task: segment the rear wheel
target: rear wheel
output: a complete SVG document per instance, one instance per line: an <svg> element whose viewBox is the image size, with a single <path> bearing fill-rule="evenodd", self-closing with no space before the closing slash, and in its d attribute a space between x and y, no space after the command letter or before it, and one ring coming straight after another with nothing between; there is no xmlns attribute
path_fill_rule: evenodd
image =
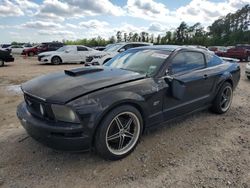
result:
<svg viewBox="0 0 250 188"><path fill-rule="evenodd" d="M213 104L212 109L215 113L222 114L228 111L231 105L233 97L233 91L232 86L229 82L225 82L222 86L217 95Z"/></svg>
<svg viewBox="0 0 250 188"><path fill-rule="evenodd" d="M29 51L28 56L34 56L34 52L30 52Z"/></svg>
<svg viewBox="0 0 250 188"><path fill-rule="evenodd" d="M4 61L0 59L0 67L3 67L4 65Z"/></svg>
<svg viewBox="0 0 250 188"><path fill-rule="evenodd" d="M108 160L116 160L121 159L125 157L131 153L135 148L140 138L142 131L142 118L140 113L137 109L132 106L126 105L116 108L107 114L107 115L101 123L97 131L95 139L95 147L100 156Z"/></svg>
<svg viewBox="0 0 250 188"><path fill-rule="evenodd" d="M51 59L51 63L55 65L58 65L62 63L61 58L57 56L56 56Z"/></svg>

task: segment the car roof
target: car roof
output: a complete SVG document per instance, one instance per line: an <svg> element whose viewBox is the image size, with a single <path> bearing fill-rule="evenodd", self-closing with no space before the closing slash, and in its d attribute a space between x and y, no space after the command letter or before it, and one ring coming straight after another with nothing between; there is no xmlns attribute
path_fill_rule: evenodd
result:
<svg viewBox="0 0 250 188"><path fill-rule="evenodd" d="M83 47L89 49L93 49L89 47L84 45L64 45L67 47Z"/></svg>
<svg viewBox="0 0 250 188"><path fill-rule="evenodd" d="M147 49L158 50L162 50L175 51L175 50L180 48L182 46L174 45L155 45L151 46L146 46L134 48L132 49Z"/></svg>
<svg viewBox="0 0 250 188"><path fill-rule="evenodd" d="M62 44L64 43L58 42L43 42L40 44Z"/></svg>
<svg viewBox="0 0 250 188"><path fill-rule="evenodd" d="M144 49L159 50L166 50L172 52L176 51L177 50L193 50L203 52L208 52L207 49L205 49L193 46L188 46L172 45L155 45L151 46L146 46L134 48L132 49Z"/></svg>
<svg viewBox="0 0 250 188"><path fill-rule="evenodd" d="M119 44L123 45L128 44L140 44L153 45L152 43L144 42L120 42L116 43L113 44Z"/></svg>

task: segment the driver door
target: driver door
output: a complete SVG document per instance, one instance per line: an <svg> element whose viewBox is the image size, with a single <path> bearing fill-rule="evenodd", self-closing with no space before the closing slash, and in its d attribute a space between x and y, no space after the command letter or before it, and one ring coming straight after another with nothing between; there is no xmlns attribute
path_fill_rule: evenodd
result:
<svg viewBox="0 0 250 188"><path fill-rule="evenodd" d="M185 52L180 52L175 55L172 60L169 68L171 73L170 76L175 79L169 81L170 89L169 87L170 93L164 97L163 111L164 119L166 120L171 119L177 116L182 115L195 110L199 108L204 106L209 99L210 94L212 90L213 83L211 81L208 77L207 72L207 68L204 54L200 52L192 51L183 51ZM181 97L177 98L173 96L173 88L175 93Z"/></svg>

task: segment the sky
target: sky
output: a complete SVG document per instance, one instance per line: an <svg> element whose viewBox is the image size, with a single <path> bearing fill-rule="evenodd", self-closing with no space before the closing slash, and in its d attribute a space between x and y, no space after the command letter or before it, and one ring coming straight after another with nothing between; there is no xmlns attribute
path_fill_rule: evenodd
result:
<svg viewBox="0 0 250 188"><path fill-rule="evenodd" d="M59 40L74 40L84 38L91 38L99 36L106 39L116 34L117 31L128 32L138 32L145 31L155 35L162 34L177 27L183 20L190 25L199 22L206 28L215 20L229 13L232 13L241 8L246 4L250 4L250 0L32 0L0 0L0 43L9 43L13 41L22 42L45 42Z"/></svg>

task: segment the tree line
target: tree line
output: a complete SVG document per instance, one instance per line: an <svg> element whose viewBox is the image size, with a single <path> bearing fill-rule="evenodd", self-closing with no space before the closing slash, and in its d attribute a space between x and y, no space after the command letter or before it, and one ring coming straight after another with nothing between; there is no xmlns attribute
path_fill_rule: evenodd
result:
<svg viewBox="0 0 250 188"><path fill-rule="evenodd" d="M213 24L206 29L199 22L189 26L186 22L181 22L179 26L173 31L166 31L165 35L161 35L153 36L155 35L144 31L140 33L124 32L118 31L115 36L111 37L107 40L98 36L97 38L87 39L82 39L74 41L67 40L63 42L66 44L72 44L92 46L104 46L111 43L120 42L148 42L156 44L166 44L189 45L199 45L208 46L219 45L226 46L238 44L250 44L250 5L248 4L241 9L234 13L230 13L225 16L218 19L212 23Z"/></svg>

